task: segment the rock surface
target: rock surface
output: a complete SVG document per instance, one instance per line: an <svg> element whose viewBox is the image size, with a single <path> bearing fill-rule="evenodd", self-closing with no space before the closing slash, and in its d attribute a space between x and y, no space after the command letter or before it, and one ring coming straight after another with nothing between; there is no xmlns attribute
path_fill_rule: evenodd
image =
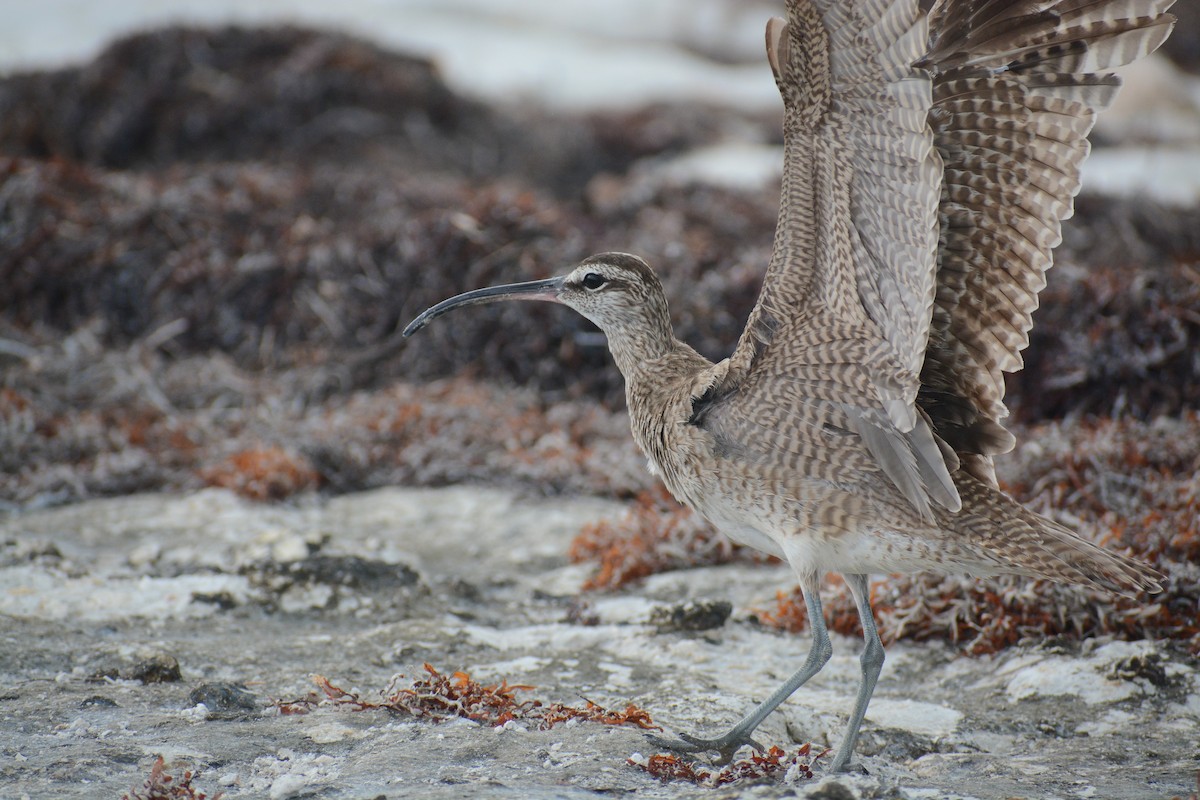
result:
<svg viewBox="0 0 1200 800"><path fill-rule="evenodd" d="M287 506L250 503L222 490L95 501L14 517L0 527L5 563L0 572L0 797L115 797L142 784L160 754L172 775L199 770L194 787L233 798L454 798L596 798L631 792L658 798L695 797L691 784L664 784L626 762L655 752L637 728L576 721L542 731L513 722L496 729L465 720L434 723L376 710L353 711L326 703L290 716L271 703L308 695L314 673L370 699L398 673L418 679L426 662L447 674L461 669L484 683L530 684L529 697L578 705L584 697L614 710L634 702L671 730L710 731L732 722L799 665L807 640L762 628L752 617L792 580L785 567L737 565L665 573L621 593L589 595L587 615L572 612L588 567L568 564L562 555L581 524L619 512L621 504L595 499L545 500L489 488L465 487L436 490L388 489ZM994 658L963 658L939 643L892 645L860 745L866 775L817 776L792 787L778 782L713 790L713 796L890 798L1100 797L1163 798L1191 791L1200 734L1200 691L1193 663L1169 647L1148 642L1014 648ZM830 666L762 726L761 739L793 749L800 742L837 746L857 681L857 641L838 636ZM689 601L729 601L734 613L725 625L698 631L662 629L653 619Z"/></svg>

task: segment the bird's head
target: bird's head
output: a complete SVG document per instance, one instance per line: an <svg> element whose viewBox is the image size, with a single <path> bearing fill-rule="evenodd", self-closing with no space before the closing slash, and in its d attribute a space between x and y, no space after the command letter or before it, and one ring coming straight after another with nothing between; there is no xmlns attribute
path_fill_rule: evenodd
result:
<svg viewBox="0 0 1200 800"><path fill-rule="evenodd" d="M412 321L403 332L407 338L434 319L458 307L504 300L537 300L555 302L571 307L600 327L611 340L622 335L645 336L671 335L665 297L661 283L649 266L639 257L623 253L604 253L587 258L562 277L479 289L452 297L428 309Z"/></svg>

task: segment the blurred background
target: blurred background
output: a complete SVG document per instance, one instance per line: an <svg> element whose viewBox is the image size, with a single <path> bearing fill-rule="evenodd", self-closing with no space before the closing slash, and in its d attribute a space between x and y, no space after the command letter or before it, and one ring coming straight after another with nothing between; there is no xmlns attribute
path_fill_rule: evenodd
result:
<svg viewBox="0 0 1200 800"><path fill-rule="evenodd" d="M500 101L529 101L560 110L636 107L652 101L698 99L752 109L773 110L777 100L769 72L763 70L763 18L782 13L783 0L617 0L603 4L541 0L353 0L336 4L307 0L270 0L244 4L232 0L116 1L99 5L81 0L50 0L6 9L5 29L0 30L0 71L58 68L92 59L114 38L169 25L297 25L361 36L384 47L432 59L453 89L476 98ZM1171 10L1181 20L1163 51L1178 66L1193 72L1200 66L1200 16L1190 3L1182 3ZM1183 90L1195 104L1195 85Z"/></svg>

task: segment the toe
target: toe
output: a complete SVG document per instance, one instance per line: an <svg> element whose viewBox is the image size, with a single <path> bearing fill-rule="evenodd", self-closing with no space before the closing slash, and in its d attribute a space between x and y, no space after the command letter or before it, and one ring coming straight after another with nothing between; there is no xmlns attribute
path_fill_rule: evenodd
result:
<svg viewBox="0 0 1200 800"><path fill-rule="evenodd" d="M718 763L725 764L731 761L738 750L747 745L760 752L764 750L763 746L748 735L729 735L713 739L702 738L685 733L679 733L677 738L667 738L647 733L647 738L654 746L685 753L715 753L719 755Z"/></svg>

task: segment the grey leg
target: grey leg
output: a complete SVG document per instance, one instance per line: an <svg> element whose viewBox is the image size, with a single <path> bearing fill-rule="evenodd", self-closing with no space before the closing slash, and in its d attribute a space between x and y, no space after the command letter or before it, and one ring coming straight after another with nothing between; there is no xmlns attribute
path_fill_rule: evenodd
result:
<svg viewBox="0 0 1200 800"><path fill-rule="evenodd" d="M723 735L713 739L707 739L681 734L679 741L651 735L647 736L654 745L682 752L705 752L714 751L720 753L724 761L728 761L741 746L748 744L759 750L764 748L750 737L753 732L765 718L822 668L831 657L832 649L824 619L822 607L818 591L818 583L815 578L802 584L812 636L812 645L804 665L769 697Z"/></svg>
<svg viewBox="0 0 1200 800"><path fill-rule="evenodd" d="M844 576L855 600L864 633L865 647L861 656L862 678L853 713L844 739L830 767L831 773L845 770L853 753L863 719L877 682L885 658L884 649L880 640L870 605L868 575L855 574Z"/></svg>

